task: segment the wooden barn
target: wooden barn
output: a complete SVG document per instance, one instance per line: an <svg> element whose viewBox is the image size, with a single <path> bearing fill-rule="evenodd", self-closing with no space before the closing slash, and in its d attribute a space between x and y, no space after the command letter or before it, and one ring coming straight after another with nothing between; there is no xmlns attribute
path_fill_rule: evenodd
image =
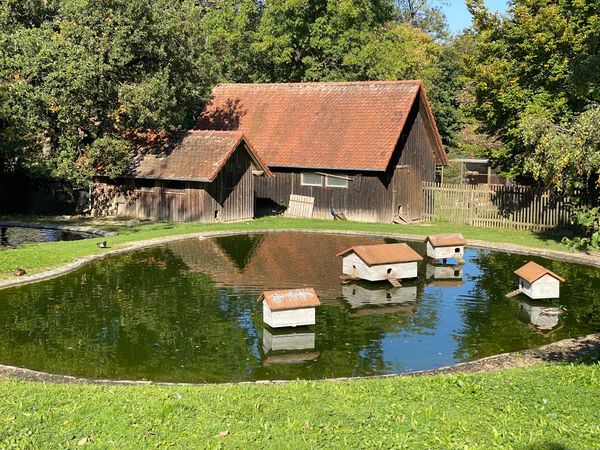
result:
<svg viewBox="0 0 600 450"><path fill-rule="evenodd" d="M168 153L146 154L136 162L128 177L116 180L98 179L94 191L95 215L111 215L170 221L196 221L211 222L250 219L254 217L254 186L256 175L271 176L269 169L262 161L247 139L238 132L204 131L190 131Z"/></svg>
<svg viewBox="0 0 600 450"><path fill-rule="evenodd" d="M317 218L333 218L335 214L352 220L375 222L409 222L421 219L423 199L422 181L435 181L437 166L446 165L448 161L422 82L407 81L265 84L224 84L216 87L197 123L197 128L205 130L236 130L249 137L275 177L257 179L255 187L258 206L266 213L280 212L288 208L291 196L311 197L313 204L310 215Z"/></svg>

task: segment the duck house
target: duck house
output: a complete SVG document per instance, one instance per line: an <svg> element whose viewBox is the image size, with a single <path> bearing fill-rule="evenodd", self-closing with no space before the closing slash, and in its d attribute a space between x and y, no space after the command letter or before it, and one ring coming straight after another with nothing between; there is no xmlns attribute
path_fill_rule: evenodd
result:
<svg viewBox="0 0 600 450"><path fill-rule="evenodd" d="M290 327L302 326L315 324L315 308L321 304L313 288L305 288L302 289L267 291L262 293L258 300L263 302L263 319L265 323L273 328Z"/></svg>
<svg viewBox="0 0 600 450"><path fill-rule="evenodd" d="M348 276L354 278L358 278L369 281L380 281L387 280L396 287L400 285L397 280L415 278L417 277L418 273L417 263L423 259L419 254L408 245L404 243L397 243L393 244L365 245L351 247L339 253L338 256L343 257L343 273Z"/></svg>
<svg viewBox="0 0 600 450"><path fill-rule="evenodd" d="M454 258L459 262L463 262L464 254L464 247L466 242L462 234L458 233L431 235L426 238L427 256L436 260Z"/></svg>
<svg viewBox="0 0 600 450"><path fill-rule="evenodd" d="M513 272L519 277L519 291L533 299L538 299L559 298L560 292L560 283L565 281L563 278L546 268L532 261L530 261Z"/></svg>

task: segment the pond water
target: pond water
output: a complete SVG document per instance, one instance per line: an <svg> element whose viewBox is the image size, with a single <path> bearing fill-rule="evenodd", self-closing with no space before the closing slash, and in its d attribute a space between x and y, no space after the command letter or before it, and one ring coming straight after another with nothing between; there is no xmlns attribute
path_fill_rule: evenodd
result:
<svg viewBox="0 0 600 450"><path fill-rule="evenodd" d="M57 229L43 228L19 227L12 227L0 226L0 247L15 246L25 243L44 242L68 241L84 239L94 237L94 235L87 233L77 232Z"/></svg>
<svg viewBox="0 0 600 450"><path fill-rule="evenodd" d="M397 242L391 239L319 234L271 233L182 241L97 261L60 278L0 291L0 362L55 373L97 378L190 382L215 382L376 375L433 368L535 346L600 330L600 271L595 268L485 250L466 249L464 267L442 267L422 262L419 266L419 277L396 289L386 283L342 283L339 251L354 245ZM314 286L321 300L314 326L280 331L263 326L261 305L255 301L262 290ZM566 278L558 302L535 302L522 295L507 300L504 295L518 286L513 270L531 258ZM544 315L545 307L562 305L566 310L562 316ZM424 256L424 244L408 243Z"/></svg>

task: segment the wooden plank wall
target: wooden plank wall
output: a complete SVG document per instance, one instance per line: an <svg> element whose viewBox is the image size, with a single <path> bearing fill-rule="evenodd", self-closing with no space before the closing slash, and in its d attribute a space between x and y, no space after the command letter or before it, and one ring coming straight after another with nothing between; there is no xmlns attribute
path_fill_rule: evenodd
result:
<svg viewBox="0 0 600 450"><path fill-rule="evenodd" d="M228 160L217 177L212 183L192 182L172 182L158 179L151 188L139 186L145 182L131 180L121 181L122 185L129 189L127 194L114 199L118 204L116 209L119 216L134 217L143 219L169 221L193 221L212 222L241 220L254 218L254 177L252 173L252 162L247 152L240 148Z"/></svg>
<svg viewBox="0 0 600 450"><path fill-rule="evenodd" d="M565 227L569 224L569 212L565 206L568 201L565 197L553 195L548 192L538 192L529 187L519 186L438 184L424 181L423 188L424 221L434 222L439 221L460 224L467 224L480 227L490 227L540 231Z"/></svg>
<svg viewBox="0 0 600 450"><path fill-rule="evenodd" d="M402 215L413 221L421 220L422 216L423 195L422 182L426 181L435 182L435 175L436 163L430 134L426 127L422 105L417 112L413 112L413 122L394 172L392 181L395 191L394 199L392 207L394 216L399 213L399 207L402 207Z"/></svg>
<svg viewBox="0 0 600 450"><path fill-rule="evenodd" d="M284 208L289 206L290 195L295 194L315 198L313 213L313 218L332 219L331 208L346 215L349 220L368 222L391 222L391 206L392 190L384 182L385 174L367 173L342 173L350 178L348 188L304 186L301 185L301 169L296 172L284 169L271 168L274 178L258 178L255 183L257 201L270 201Z"/></svg>

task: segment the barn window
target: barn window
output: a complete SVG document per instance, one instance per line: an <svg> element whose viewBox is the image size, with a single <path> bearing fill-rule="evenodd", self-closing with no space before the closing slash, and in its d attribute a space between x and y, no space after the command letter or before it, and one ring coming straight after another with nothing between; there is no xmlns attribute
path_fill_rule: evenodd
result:
<svg viewBox="0 0 600 450"><path fill-rule="evenodd" d="M349 180L347 177L343 176L327 175L326 178L326 186L329 187L336 187L347 188L349 185Z"/></svg>
<svg viewBox="0 0 600 450"><path fill-rule="evenodd" d="M323 176L319 174L305 172L301 174L301 185L308 186L322 186L323 184Z"/></svg>

